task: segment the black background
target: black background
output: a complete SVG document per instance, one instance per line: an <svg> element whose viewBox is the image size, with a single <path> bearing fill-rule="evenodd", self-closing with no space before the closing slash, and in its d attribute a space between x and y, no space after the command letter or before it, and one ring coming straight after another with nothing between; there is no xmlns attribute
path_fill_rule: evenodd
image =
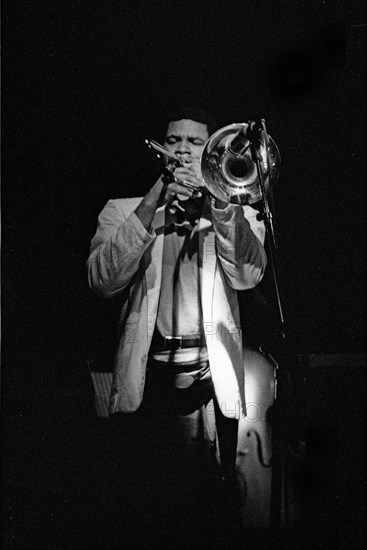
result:
<svg viewBox="0 0 367 550"><path fill-rule="evenodd" d="M155 161L143 142L146 137L162 141L161 113L179 101L202 104L216 116L219 126L265 117L268 131L281 151L281 177L274 192L276 224L282 269L282 291L287 323L294 334L298 354L353 354L365 351L365 128L365 10L363 2L327 1L228 2L80 1L69 2L8 2L3 11L3 305L6 333L3 346L3 408L9 437L10 449L19 454L19 442L45 429L45 450L55 443L54 433L45 420L51 412L64 418L66 401L69 408L67 419L89 410L90 389L86 359L110 361L115 317L114 304L93 296L87 285L85 265L98 214L109 198L141 195L150 188ZM274 301L269 274L262 287L270 302ZM33 447L28 455L26 444L22 466L39 453Z"/></svg>

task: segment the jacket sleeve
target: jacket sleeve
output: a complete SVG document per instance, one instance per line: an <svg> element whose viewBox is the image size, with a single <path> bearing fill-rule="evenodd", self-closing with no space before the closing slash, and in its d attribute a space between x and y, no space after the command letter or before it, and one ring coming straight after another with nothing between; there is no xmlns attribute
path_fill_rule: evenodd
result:
<svg viewBox="0 0 367 550"><path fill-rule="evenodd" d="M237 290L244 290L252 288L260 282L264 274L267 261L264 245L265 237L265 224L257 219L257 211L248 205L243 206L230 204L223 209L217 209L212 203L212 219L216 237L216 253L229 284L233 288Z"/></svg>
<svg viewBox="0 0 367 550"><path fill-rule="evenodd" d="M130 282L138 267L143 254L155 238L155 232L148 233L136 215L132 206L123 211L120 205L121 201L110 200L99 215L96 234L92 240L87 265L89 286L98 294L108 298L113 297L123 291ZM138 205L135 200L134 206Z"/></svg>

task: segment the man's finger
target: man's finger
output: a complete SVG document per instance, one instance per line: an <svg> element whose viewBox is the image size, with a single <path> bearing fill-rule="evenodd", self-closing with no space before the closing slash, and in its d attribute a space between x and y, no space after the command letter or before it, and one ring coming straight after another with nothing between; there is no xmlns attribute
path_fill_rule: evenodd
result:
<svg viewBox="0 0 367 550"><path fill-rule="evenodd" d="M190 190L194 193L198 194L199 193L201 195L199 188L200 187L196 181L196 179L194 182L186 180L182 180L176 177L175 178L175 182L180 185Z"/></svg>

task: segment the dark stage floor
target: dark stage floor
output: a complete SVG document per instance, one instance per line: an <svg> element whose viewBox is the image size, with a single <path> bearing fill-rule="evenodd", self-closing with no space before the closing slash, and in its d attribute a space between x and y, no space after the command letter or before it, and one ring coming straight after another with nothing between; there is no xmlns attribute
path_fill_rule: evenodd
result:
<svg viewBox="0 0 367 550"><path fill-rule="evenodd" d="M308 424L301 434L306 443L306 459L298 465L294 519L289 532L264 529L241 532L229 507L219 503L226 501L214 472L201 487L200 476L180 485L172 476L164 487L157 481L161 465L147 464L144 456L135 453L134 434L95 416L91 396L62 391L37 397L37 405L20 406L21 399L4 408L3 439L2 497L3 503L2 549L48 548L64 550L145 548L154 549L236 548L270 550L277 548L312 550L360 549L364 547L363 519L365 514L363 457L365 448L363 389L364 366L340 366L336 369L324 367L309 374L305 401L299 402Z"/></svg>

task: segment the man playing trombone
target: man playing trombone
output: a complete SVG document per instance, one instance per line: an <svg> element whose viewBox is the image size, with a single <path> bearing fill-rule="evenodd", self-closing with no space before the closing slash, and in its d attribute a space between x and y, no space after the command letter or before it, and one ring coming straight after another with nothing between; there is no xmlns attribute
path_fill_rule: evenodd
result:
<svg viewBox="0 0 367 550"><path fill-rule="evenodd" d="M194 468L183 464L182 456L186 451L196 456L200 436L213 443L216 431L224 483L234 484L235 471L237 423L241 414L245 414L244 373L242 357L242 339L237 291L253 288L261 281L266 265L266 256L264 248L265 228L254 207L226 203L209 193L203 180L200 161L206 142L215 129L212 117L199 109L185 107L170 115L164 141L167 162L162 174L144 197L110 200L99 215L97 231L92 240L87 266L90 288L106 298L118 297L122 302L110 400L110 415L116 417L123 413L139 425L143 446L154 448L156 458L168 468L173 461L176 472L187 467L192 474Z"/></svg>

